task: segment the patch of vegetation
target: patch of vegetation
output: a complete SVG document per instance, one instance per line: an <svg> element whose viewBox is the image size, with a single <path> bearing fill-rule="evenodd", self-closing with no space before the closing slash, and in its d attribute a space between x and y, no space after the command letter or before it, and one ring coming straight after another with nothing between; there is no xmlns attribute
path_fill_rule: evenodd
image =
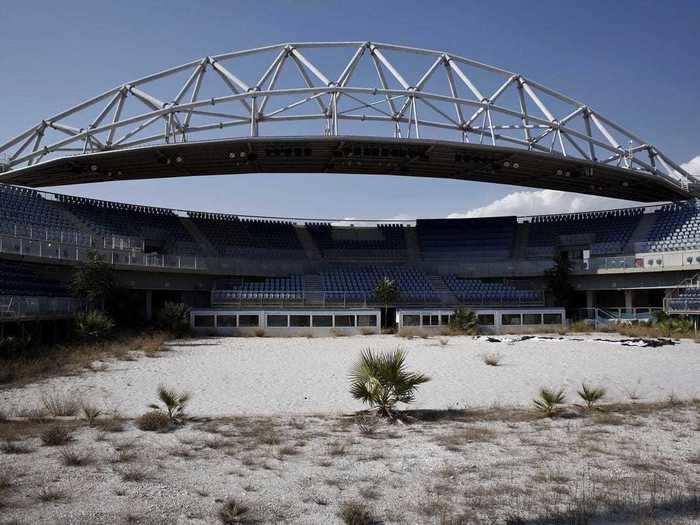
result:
<svg viewBox="0 0 700 525"><path fill-rule="evenodd" d="M478 335L478 322L476 314L472 311L462 306L456 308L449 321L449 329L454 333L469 335Z"/></svg>
<svg viewBox="0 0 700 525"><path fill-rule="evenodd" d="M172 422L168 415L160 411L152 410L138 417L135 421L136 427L143 431L164 432L169 431L172 427Z"/></svg>
<svg viewBox="0 0 700 525"><path fill-rule="evenodd" d="M536 409L548 417L554 417L559 411L562 404L566 402L566 397L564 389L560 389L556 390L547 388L541 388L539 392L539 397L533 400L533 404Z"/></svg>
<svg viewBox="0 0 700 525"><path fill-rule="evenodd" d="M75 416L81 408L82 402L74 393L68 392L59 392L55 390L51 392L42 392L41 397L41 403L47 413L55 417L66 417Z"/></svg>
<svg viewBox="0 0 700 525"><path fill-rule="evenodd" d="M159 327L163 330L174 335L176 337L184 337L190 334L189 314L190 310L187 304L171 302L166 302L157 314L157 322Z"/></svg>
<svg viewBox="0 0 700 525"><path fill-rule="evenodd" d="M415 398L415 393L420 385L430 381L430 377L418 372L409 372L406 368L406 353L400 349L383 353L375 353L371 349L367 349L362 352L360 360L354 366L350 375L351 386L350 391L353 397L377 409L379 415L393 419L396 415L395 408L397 403L411 403Z"/></svg>
<svg viewBox="0 0 700 525"><path fill-rule="evenodd" d="M371 512L365 504L357 501L348 501L341 504L338 514L339 517L345 525L370 525L376 522Z"/></svg>
<svg viewBox="0 0 700 525"><path fill-rule="evenodd" d="M66 447L60 451L60 456L62 463L66 466L85 466L90 464L95 460L89 452L81 451L73 447Z"/></svg>
<svg viewBox="0 0 700 525"><path fill-rule="evenodd" d="M218 513L219 520L225 525L231 525L245 522L250 509L248 506L233 498L228 498L223 504Z"/></svg>
<svg viewBox="0 0 700 525"><path fill-rule="evenodd" d="M96 310L92 310L87 312L78 314L75 319L75 327L76 333L80 339L87 340L97 340L102 339L111 333L115 326L114 322L106 313Z"/></svg>
<svg viewBox="0 0 700 525"><path fill-rule="evenodd" d="M483 361L486 365L496 367L501 364L502 356L498 353L492 352L482 356Z"/></svg>
<svg viewBox="0 0 700 525"><path fill-rule="evenodd" d="M66 428L60 425L56 425L48 428L41 433L40 438L44 446L62 446L68 443L71 439L71 432Z"/></svg>
<svg viewBox="0 0 700 525"><path fill-rule="evenodd" d="M172 424L177 424L181 423L185 408L190 398L189 393L182 393L162 386L158 388L158 397L162 405L155 403L149 405L148 407L153 410L162 412L166 414Z"/></svg>
<svg viewBox="0 0 700 525"><path fill-rule="evenodd" d="M577 393L581 399L585 402L588 409L590 410L594 408L595 404L602 400L606 395L606 389L599 387L595 387L583 382L581 388Z"/></svg>

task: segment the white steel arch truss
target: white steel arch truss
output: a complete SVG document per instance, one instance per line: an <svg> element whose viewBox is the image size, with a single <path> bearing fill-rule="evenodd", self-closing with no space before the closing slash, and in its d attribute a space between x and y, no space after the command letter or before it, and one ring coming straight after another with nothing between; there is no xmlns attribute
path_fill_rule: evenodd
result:
<svg viewBox="0 0 700 525"><path fill-rule="evenodd" d="M244 136L259 136L262 125L273 126L291 122L320 121L316 134L333 136L385 134L404 139L438 138L457 142L507 146L585 160L636 171L665 179L684 189L697 182L693 176L651 144L582 103L519 74L441 51L372 42L332 42L324 43L287 43L205 57L119 86L45 119L0 146L0 172L31 166L51 158L161 144ZM255 62L260 75L253 75L250 65L246 66L247 79L237 72L236 61L244 58ZM170 78L170 97L158 98L149 88ZM400 68L397 56L424 59L425 67ZM336 55L319 66L310 56L321 50ZM364 132L372 123L388 125L385 131ZM204 96L204 86L214 79L218 84ZM363 63L374 76L356 74ZM342 128L352 125L358 131L348 132Z"/></svg>

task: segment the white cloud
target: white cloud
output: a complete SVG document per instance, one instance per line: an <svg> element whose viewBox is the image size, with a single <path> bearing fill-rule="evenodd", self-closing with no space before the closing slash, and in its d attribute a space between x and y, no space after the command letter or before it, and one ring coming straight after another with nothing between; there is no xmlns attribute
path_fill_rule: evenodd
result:
<svg viewBox="0 0 700 525"><path fill-rule="evenodd" d="M487 205L462 212L449 213L448 218L467 218L518 215L530 215L575 212L617 208L634 206L633 202L609 198L587 195L581 195L553 190L541 190L537 191L519 191L511 193Z"/></svg>
<svg viewBox="0 0 700 525"><path fill-rule="evenodd" d="M700 155L696 156L696 157L685 163L681 164L682 168L692 175L700 176Z"/></svg>

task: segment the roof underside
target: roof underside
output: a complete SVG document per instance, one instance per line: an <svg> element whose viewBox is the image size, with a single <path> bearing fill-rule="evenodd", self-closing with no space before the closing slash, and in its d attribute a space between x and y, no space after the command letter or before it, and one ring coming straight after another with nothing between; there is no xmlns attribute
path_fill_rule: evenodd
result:
<svg viewBox="0 0 700 525"><path fill-rule="evenodd" d="M0 182L35 187L57 186L110 181L248 173L329 173L408 176L454 179L553 189L644 202L685 199L691 195L670 181L652 175L565 157L508 148L411 139L342 137L261 137L153 146L61 158L0 174Z"/></svg>

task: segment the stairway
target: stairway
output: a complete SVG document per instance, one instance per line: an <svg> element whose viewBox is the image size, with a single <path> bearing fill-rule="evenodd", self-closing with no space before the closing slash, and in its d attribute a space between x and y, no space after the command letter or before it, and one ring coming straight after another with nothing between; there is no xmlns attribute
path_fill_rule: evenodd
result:
<svg viewBox="0 0 700 525"><path fill-rule="evenodd" d="M428 275L427 278L432 288L439 296L441 304L458 304L459 301L452 291L449 288L442 277L438 275Z"/></svg>
<svg viewBox="0 0 700 525"><path fill-rule="evenodd" d="M638 243L647 241L650 232L656 222L657 216L655 213L645 213L642 217L639 223L633 232L628 242L623 250L626 253L632 253L636 252L635 244Z"/></svg>
<svg viewBox="0 0 700 525"><path fill-rule="evenodd" d="M414 260L420 258L420 247L415 227L409 227L404 227L404 235L406 244L407 256L410 259Z"/></svg>
<svg viewBox="0 0 700 525"><path fill-rule="evenodd" d="M304 274L303 279L303 285L305 304L318 305L322 305L324 301L322 290L322 285L321 276L318 274Z"/></svg>
<svg viewBox="0 0 700 525"><path fill-rule="evenodd" d="M180 216L179 219L184 228L204 251L204 255L214 257L218 257L219 253L213 245L196 226L190 218Z"/></svg>
<svg viewBox="0 0 700 525"><path fill-rule="evenodd" d="M516 259L523 259L527 257L527 250L529 238L529 231L530 223L521 223L517 225L512 248L512 256Z"/></svg>
<svg viewBox="0 0 700 525"><path fill-rule="evenodd" d="M318 247L314 241L311 235L305 226L296 226L295 229L298 238L303 248L306 255L308 259L318 260L322 258L322 255Z"/></svg>

